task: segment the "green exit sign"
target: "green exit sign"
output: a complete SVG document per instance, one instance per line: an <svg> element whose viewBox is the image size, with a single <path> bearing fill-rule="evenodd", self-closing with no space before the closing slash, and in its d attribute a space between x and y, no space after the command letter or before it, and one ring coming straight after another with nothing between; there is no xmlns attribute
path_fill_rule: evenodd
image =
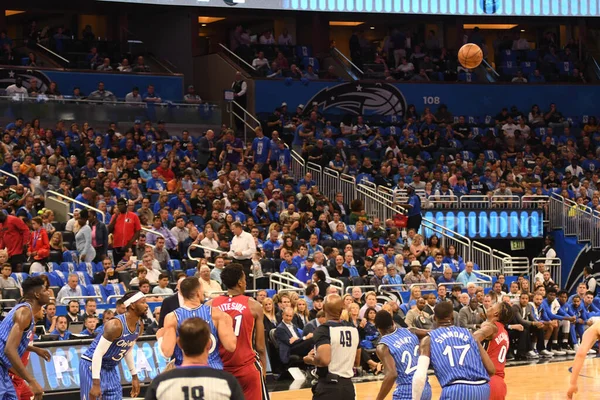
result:
<svg viewBox="0 0 600 400"><path fill-rule="evenodd" d="M525 242L522 240L515 240L511 241L511 249L512 251L523 250L525 249Z"/></svg>

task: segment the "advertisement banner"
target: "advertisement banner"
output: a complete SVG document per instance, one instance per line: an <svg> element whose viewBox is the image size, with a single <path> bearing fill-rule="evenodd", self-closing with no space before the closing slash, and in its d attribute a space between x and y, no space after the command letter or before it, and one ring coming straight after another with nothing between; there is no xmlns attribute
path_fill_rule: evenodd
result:
<svg viewBox="0 0 600 400"><path fill-rule="evenodd" d="M425 107L429 107L434 113L441 104L447 105L451 113L456 116L460 115L481 117L498 115L503 107L515 106L521 111L528 114L533 104L538 104L542 110L548 110L550 103L555 102L558 110L566 117L597 114L596 100L598 88L592 85L535 85L456 83L396 83L365 81L343 82L272 80L256 80L255 85L255 102L256 112L263 115L271 113L285 101L288 105L288 111L293 112L299 104L309 106L316 102L322 112L359 115L403 115L407 105L414 104L418 112L422 112Z"/></svg>
<svg viewBox="0 0 600 400"><path fill-rule="evenodd" d="M229 7L282 10L297 10L343 12L379 12L405 14L429 14L470 16L468 15L505 16L584 16L594 17L598 15L599 6L597 0L99 0L106 1L187 6Z"/></svg>
<svg viewBox="0 0 600 400"><path fill-rule="evenodd" d="M422 211L423 218L433 221L449 229L474 240L481 239L526 239L543 237L543 212L539 210L507 209L505 210L467 210L463 211L451 210L426 210ZM428 232L426 227L425 237L429 237L435 232Z"/></svg>
<svg viewBox="0 0 600 400"><path fill-rule="evenodd" d="M79 367L81 357L93 340L78 340L76 341L63 341L59 347L54 342L51 347L37 341L34 345L46 348L52 355L51 361L47 362L33 353L30 354L30 360L27 368L46 392L59 391L78 390L80 386ZM167 362L158 351L158 344L153 337L146 339L141 337L133 347L134 358L138 372L140 383L150 383L166 366ZM122 385L130 385L132 377L123 359L118 367L118 372Z"/></svg>

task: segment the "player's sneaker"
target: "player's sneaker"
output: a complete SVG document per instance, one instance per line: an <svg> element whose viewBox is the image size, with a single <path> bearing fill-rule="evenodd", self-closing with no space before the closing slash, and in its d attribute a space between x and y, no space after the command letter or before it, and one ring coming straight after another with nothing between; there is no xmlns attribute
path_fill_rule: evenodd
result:
<svg viewBox="0 0 600 400"><path fill-rule="evenodd" d="M569 345L563 345L562 350L565 351L567 355L574 355L576 354L576 350L575 350Z"/></svg>
<svg viewBox="0 0 600 400"><path fill-rule="evenodd" d="M562 351L558 346L556 346L550 351L556 356L563 356L567 354L566 351Z"/></svg>
<svg viewBox="0 0 600 400"><path fill-rule="evenodd" d="M529 359L536 359L540 358L539 354L535 351L532 350L526 353L526 357Z"/></svg>
<svg viewBox="0 0 600 400"><path fill-rule="evenodd" d="M554 356L554 353L547 350L548 349L543 349L543 350L539 352L540 356L547 358L550 358Z"/></svg>
<svg viewBox="0 0 600 400"><path fill-rule="evenodd" d="M589 355L593 355L597 354L597 351L593 349L590 349L587 354Z"/></svg>

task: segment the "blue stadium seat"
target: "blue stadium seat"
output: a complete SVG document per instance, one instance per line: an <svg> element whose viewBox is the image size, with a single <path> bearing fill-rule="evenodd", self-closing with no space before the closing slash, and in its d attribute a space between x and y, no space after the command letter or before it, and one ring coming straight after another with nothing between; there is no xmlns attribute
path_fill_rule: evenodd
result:
<svg viewBox="0 0 600 400"><path fill-rule="evenodd" d="M49 281L51 286L57 286L62 287L66 284L67 280L67 275L65 274L61 271L53 271L48 274Z"/></svg>
<svg viewBox="0 0 600 400"><path fill-rule="evenodd" d="M569 75L573 70L573 63L569 62L558 62L556 65L560 75Z"/></svg>
<svg viewBox="0 0 600 400"><path fill-rule="evenodd" d="M79 284L84 286L88 285L92 283L92 277L87 274L87 272L78 271L74 272L74 273L78 275L79 280Z"/></svg>
<svg viewBox="0 0 600 400"><path fill-rule="evenodd" d="M60 270L65 273L67 274L72 273L78 270L78 265L74 263L70 262L64 262L60 264Z"/></svg>
<svg viewBox="0 0 600 400"><path fill-rule="evenodd" d="M488 151L484 151L484 156L486 161L495 160L500 160L500 158L497 152L493 150L486 150Z"/></svg>
<svg viewBox="0 0 600 400"><path fill-rule="evenodd" d="M306 57L311 57L312 55L312 48L309 46L297 46L296 49L296 53L297 57L302 59Z"/></svg>
<svg viewBox="0 0 600 400"><path fill-rule="evenodd" d="M537 61L539 57L539 51L537 50L529 50L526 55L526 59L529 61Z"/></svg>
<svg viewBox="0 0 600 400"><path fill-rule="evenodd" d="M458 80L462 82L476 82L477 80L476 75L471 73L468 73L462 72L458 74Z"/></svg>
<svg viewBox="0 0 600 400"><path fill-rule="evenodd" d="M79 263L79 253L75 250L68 250L63 253L63 262Z"/></svg>
<svg viewBox="0 0 600 400"><path fill-rule="evenodd" d="M500 60L503 62L516 62L517 58L517 54L515 51L506 49L508 50L506 50L500 52Z"/></svg>
<svg viewBox="0 0 600 400"><path fill-rule="evenodd" d="M102 302L106 303L106 296L104 290L102 289L102 285L92 284L90 285L85 286L87 296L100 296L102 300Z"/></svg>
<svg viewBox="0 0 600 400"><path fill-rule="evenodd" d="M19 287L22 285L23 281L29 277L29 275L25 273L12 273L11 276L17 283Z"/></svg>
<svg viewBox="0 0 600 400"><path fill-rule="evenodd" d="M169 260L167 264L167 270L170 272L176 270L182 270L181 265L179 260Z"/></svg>
<svg viewBox="0 0 600 400"><path fill-rule="evenodd" d="M117 283L119 284L108 284L105 286L101 286L102 289L104 293L105 298L108 299L109 296L121 296L125 295L126 291L125 286L121 283ZM116 303L116 299L110 299L109 304L112 304Z"/></svg>
<svg viewBox="0 0 600 400"><path fill-rule="evenodd" d="M93 277L95 273L100 273L104 271L104 269L101 262L97 263L89 262L81 262L83 263L79 263L77 267L77 271L83 272L87 273L90 277Z"/></svg>
<svg viewBox="0 0 600 400"><path fill-rule="evenodd" d="M61 270L61 269L58 263L53 262L49 262L45 264L48 271L49 272L58 271L56 270Z"/></svg>
<svg viewBox="0 0 600 400"><path fill-rule="evenodd" d="M319 70L319 61L317 58L311 57L304 57L302 63L305 69L310 65L313 67L314 72L320 71Z"/></svg>
<svg viewBox="0 0 600 400"><path fill-rule="evenodd" d="M529 61L525 61L520 64L520 67L524 75L527 76L532 73L533 73L536 68L537 70L537 63L535 62Z"/></svg>
<svg viewBox="0 0 600 400"><path fill-rule="evenodd" d="M188 277L194 276L197 271L197 269L193 268L189 268L191 269L187 269L185 272Z"/></svg>

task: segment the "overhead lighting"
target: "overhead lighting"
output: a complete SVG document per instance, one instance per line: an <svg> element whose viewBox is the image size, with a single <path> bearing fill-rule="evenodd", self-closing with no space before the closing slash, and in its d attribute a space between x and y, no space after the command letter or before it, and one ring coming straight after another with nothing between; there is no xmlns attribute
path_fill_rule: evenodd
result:
<svg viewBox="0 0 600 400"><path fill-rule="evenodd" d="M340 26L353 27L358 26L364 24L364 22L352 21L330 21L329 24L331 26Z"/></svg>
<svg viewBox="0 0 600 400"><path fill-rule="evenodd" d="M523 29L521 29L521 32L525 32L525 30Z"/></svg>
<svg viewBox="0 0 600 400"><path fill-rule="evenodd" d="M373 26L371 26L370 29L373 30L376 28Z"/></svg>
<svg viewBox="0 0 600 400"><path fill-rule="evenodd" d="M6 17L14 15L17 15L25 12L26 11L16 10L5 10L5 15Z"/></svg>
<svg viewBox="0 0 600 400"><path fill-rule="evenodd" d="M220 21L225 19L225 17L209 17L199 16L198 19L198 23L203 24L208 24Z"/></svg>
<svg viewBox="0 0 600 400"><path fill-rule="evenodd" d="M477 27L482 30L509 30L514 28L518 26L517 24L464 24L463 27L465 29L473 29Z"/></svg>
<svg viewBox="0 0 600 400"><path fill-rule="evenodd" d="M204 23L200 25L203 27L206 27L207 25L208 24Z"/></svg>

